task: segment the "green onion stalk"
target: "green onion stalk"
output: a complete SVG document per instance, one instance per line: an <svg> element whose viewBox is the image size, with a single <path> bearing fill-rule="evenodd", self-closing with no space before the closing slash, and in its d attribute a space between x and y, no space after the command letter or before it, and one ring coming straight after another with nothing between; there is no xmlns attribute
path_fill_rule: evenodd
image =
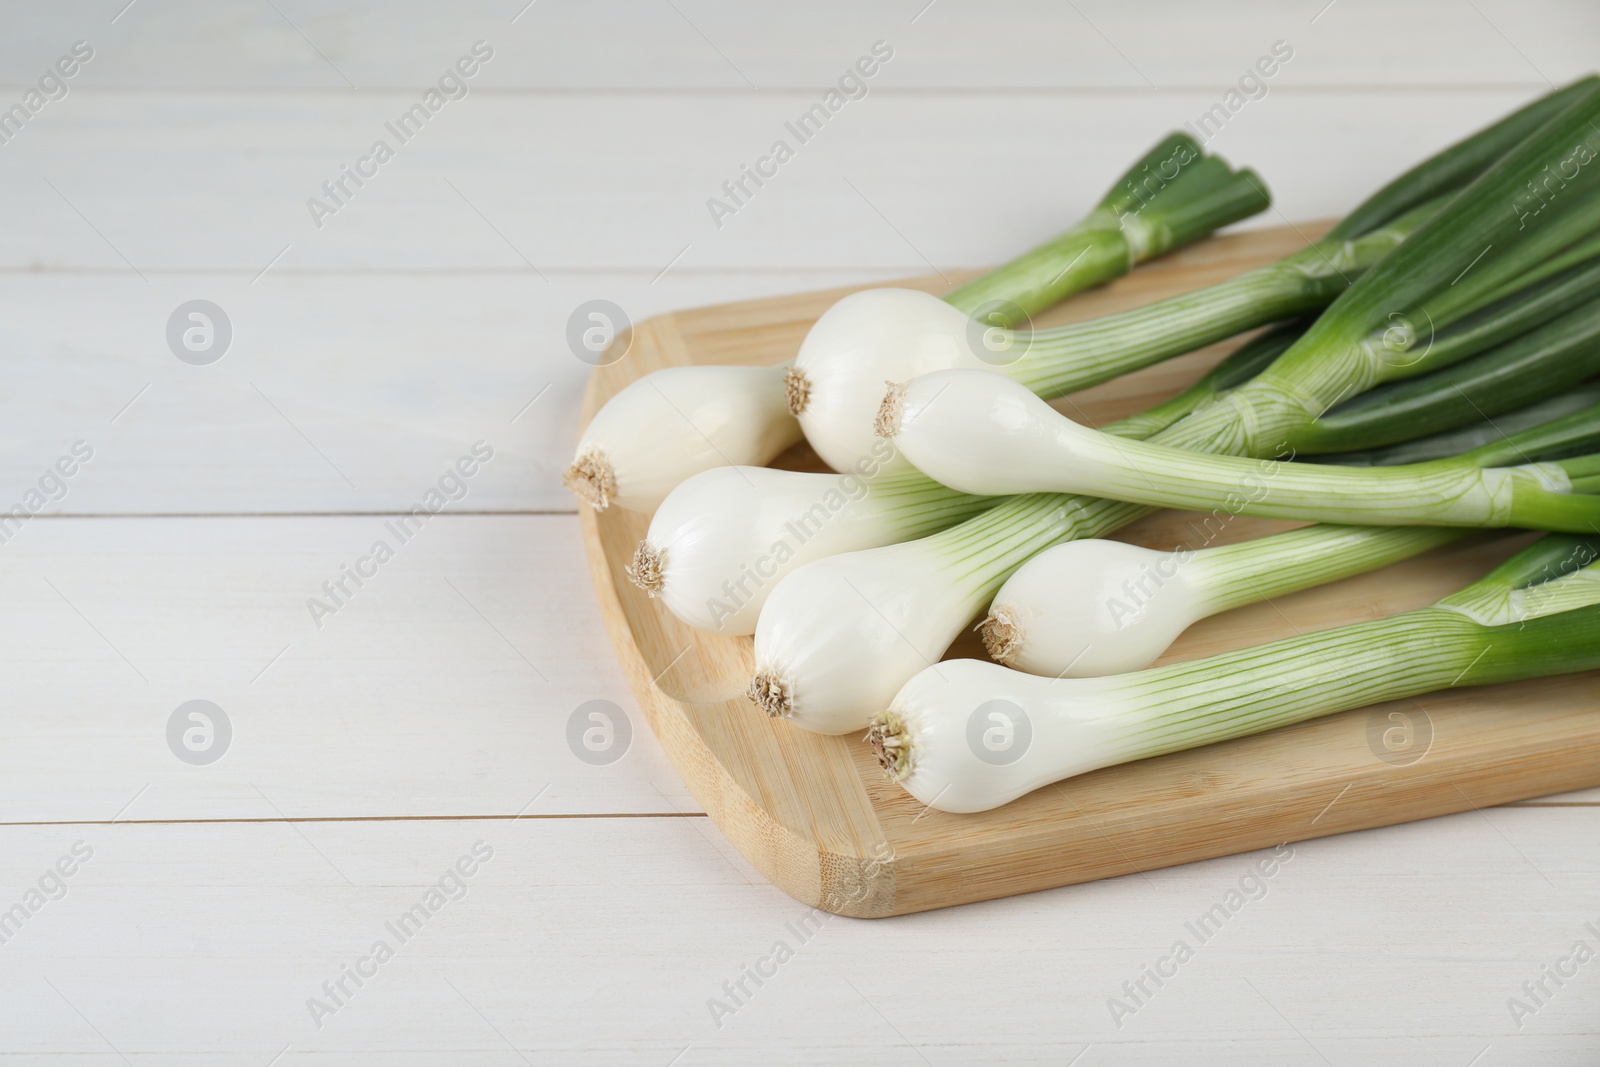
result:
<svg viewBox="0 0 1600 1067"><path fill-rule="evenodd" d="M1343 466L1387 466L1420 463L1458 455L1584 410L1600 403L1600 382L1589 380L1515 411L1486 414L1466 424L1410 441L1330 456L1307 456L1307 461L1334 461ZM1561 454L1542 454L1533 459L1561 459Z"/></svg>
<svg viewBox="0 0 1600 1067"><path fill-rule="evenodd" d="M1248 169L1234 170L1222 158L1206 155L1200 145L1188 135L1177 131L1154 146L1119 178L1098 204L1071 229L989 273L946 294L943 299L953 307L996 327L1014 327L1075 293L1117 278L1141 263L1204 238L1214 230L1264 210L1271 200L1260 178Z"/></svg>
<svg viewBox="0 0 1600 1067"><path fill-rule="evenodd" d="M1003 495L1045 492L1081 494L1145 505L1318 522L1496 528L1509 526L1572 532L1600 529L1600 497L1585 495L1600 476L1600 456L1588 453L1600 442L1600 405L1486 445L1459 456L1408 465L1378 467L1291 463L1292 451L1269 460L1200 452L1127 439L1076 424L1019 385L982 372L944 371L918 378L904 393L895 426L896 444L927 474L957 491ZM1532 451L1551 452L1557 440L1569 458L1535 463Z"/></svg>

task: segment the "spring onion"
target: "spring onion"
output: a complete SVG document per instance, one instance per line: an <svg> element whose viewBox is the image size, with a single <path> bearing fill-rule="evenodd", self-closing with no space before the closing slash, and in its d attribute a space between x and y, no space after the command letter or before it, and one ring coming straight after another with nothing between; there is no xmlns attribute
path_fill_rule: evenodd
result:
<svg viewBox="0 0 1600 1067"><path fill-rule="evenodd" d="M1059 413L1020 384L983 371L953 370L922 376L902 389L888 426L900 451L925 473L957 490L1005 495L1029 493L1079 493L1153 506L1228 511L1258 517L1382 525L1422 524L1479 527L1513 526L1581 532L1600 524L1600 499L1573 493L1573 477L1595 473L1600 459L1588 458L1499 466L1484 462L1486 454L1478 450L1464 456L1404 466L1348 467L1254 460L1237 456L1205 454L1147 442L1134 442L1085 427ZM1593 409L1568 418L1600 422L1600 410Z"/></svg>
<svg viewBox="0 0 1600 1067"><path fill-rule="evenodd" d="M1191 137L1175 133L1158 144L1132 167L1094 210L1067 232L940 299L919 292L914 295L927 314L963 338L974 314L987 325L1010 326L1075 293L1126 273L1134 264L1199 239L1212 230L1262 210L1269 201L1258 179L1205 154ZM613 504L631 510L652 511L676 485L697 472L724 465L764 465L801 438L800 427L788 410L795 404L795 382L786 365L747 367L701 365L663 369L643 376L612 397L587 426L562 481L597 511ZM874 322L869 296L865 327L887 344L907 344L892 333L907 322L887 307L885 322ZM847 471L869 448L834 466ZM842 302L859 308L863 293Z"/></svg>
<svg viewBox="0 0 1600 1067"><path fill-rule="evenodd" d="M769 367L704 365L664 368L637 379L614 395L596 414L582 434L574 460L562 476L566 486L597 511L613 505L636 511L652 511L674 485L693 472L731 463L764 464L801 439L799 425L788 415L782 378Z"/></svg>
<svg viewBox="0 0 1600 1067"><path fill-rule="evenodd" d="M1238 544L1162 552L1110 540L1088 539L1060 544L1030 559L1001 587L979 629L987 652L999 663L1028 673L1059 677L1091 677L1147 668L1190 625L1211 615L1378 568L1408 558L1462 536L1462 531L1425 527L1380 528L1315 525Z"/></svg>
<svg viewBox="0 0 1600 1067"><path fill-rule="evenodd" d="M842 474L800 472L741 466L708 469L680 483L657 509L627 571L631 580L688 624L730 635L751 634L768 593L784 575L813 559L917 538L959 522L995 504L994 499L952 491L914 470L886 473L863 469Z"/></svg>
<svg viewBox="0 0 1600 1067"><path fill-rule="evenodd" d="M922 803L950 812L986 811L1055 781L1095 769L1235 738L1347 709L1459 686L1484 685L1600 668L1600 574L1592 564L1573 573L1547 578L1595 559L1594 545L1576 540L1544 539L1473 585L1426 608L1386 619L1350 625L1178 664L1110 677L1058 679L1025 674L988 662L963 660L940 663L911 679L870 727L869 739L889 775Z"/></svg>

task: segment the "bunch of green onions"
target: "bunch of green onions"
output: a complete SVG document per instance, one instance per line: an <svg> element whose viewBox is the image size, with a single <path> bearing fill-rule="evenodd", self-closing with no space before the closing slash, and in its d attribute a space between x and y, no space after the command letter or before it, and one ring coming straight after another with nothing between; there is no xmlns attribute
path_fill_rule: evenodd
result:
<svg viewBox="0 0 1600 1067"><path fill-rule="evenodd" d="M1600 77L1553 92L1398 176L1306 248L1237 277L1130 311L1054 329L1032 329L1037 311L1266 207L1265 186L1177 134L1159 143L1070 231L940 299L919 291L886 288L849 295L821 316L788 366L679 368L646 376L614 397L586 431L568 481L590 503L657 511L627 573L637 585L696 627L755 635L751 700L771 717L826 734L864 729L887 773L926 805L957 812L985 810L1072 774L1249 734L1359 705L1440 690L1600 667L1600 165ZM1475 583L1425 609L1177 665L1149 667L1188 624L1216 612L1403 561L1490 526L1554 530ZM1046 401L1261 326L1264 330L1180 394L1101 430L1078 424ZM1157 506L1200 509L1205 527L1242 514L1312 523L1247 543L1158 553L1104 538ZM761 467L802 435L837 473L805 474ZM989 606L979 631L996 662L939 662L958 632Z"/></svg>
<svg viewBox="0 0 1600 1067"><path fill-rule="evenodd" d="M1457 189L1413 234L1360 278L1265 369L1158 430L1164 464L1205 452L1237 456L1283 455L1282 446L1317 434L1319 417L1341 418L1339 406L1375 386L1459 367L1475 356L1503 367L1529 354L1582 345L1587 336L1579 326L1527 342L1528 334L1578 311L1595 290L1587 265L1596 250L1586 244L1600 224L1600 201L1591 194L1599 168L1582 169L1537 211L1511 212L1519 194L1549 166L1592 157L1600 138L1597 82L1590 78L1491 128L1501 140L1480 135L1426 163L1374 198L1411 206L1441 188L1432 178L1449 170ZM911 675L933 663L1012 571L1044 547L1074 538L1103 535L1146 512L1142 504L1077 494L1026 492L959 526L923 540L820 560L794 572L772 593L758 623L753 698L769 713L826 733L858 729ZM1590 513L1571 493L1588 474L1557 467L1499 473L1472 521L1491 518L1506 506L1519 521L1532 515L1545 525L1574 526ZM1403 405L1366 411L1366 433L1328 431L1320 446L1329 450L1386 444L1418 432L1477 421L1479 415L1452 399L1429 426ZM892 392L886 426L916 463L923 459L904 437L908 420ZM1011 468L990 471L986 492L1017 492L1022 474ZM1111 456L1144 426L1102 430L1105 452ZM1544 396L1533 375L1520 401ZM1458 383L1435 381L1431 388L1454 394ZM1130 482L1140 475L1131 462L1124 467ZM940 395L916 417L949 399ZM1414 511L1394 521L1418 521ZM1351 219L1371 214L1366 204Z"/></svg>

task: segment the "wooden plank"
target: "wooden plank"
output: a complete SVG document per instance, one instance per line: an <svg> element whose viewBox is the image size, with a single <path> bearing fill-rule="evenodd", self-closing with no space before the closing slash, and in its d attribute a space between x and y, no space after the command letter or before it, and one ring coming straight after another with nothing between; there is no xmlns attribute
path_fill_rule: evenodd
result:
<svg viewBox="0 0 1600 1067"><path fill-rule="evenodd" d="M1465 1064L1492 1045L1482 1062L1583 1063L1593 1046L1595 987L1584 970L1517 1027L1506 1001L1588 932L1600 879L1581 843L1594 833L1591 810L1476 812L1303 844L1262 879L1263 852L881 924L826 918L780 895L740 859L718 854L719 835L701 819L629 819L0 827L0 903L8 907L79 840L94 853L5 945L0 981L9 1060L255 1066L333 1061L379 1064L621 1064L882 1063L1158 1064L1184 1062ZM404 945L385 929L481 839L494 853ZM317 1027L306 1004L381 938L396 952ZM1119 1026L1107 1004L1184 939L1194 954ZM782 939L793 954L727 1015L708 1006ZM1251 893L1203 944L1188 927L1243 884Z"/></svg>
<svg viewBox="0 0 1600 1067"><path fill-rule="evenodd" d="M0 68L8 82L28 84L72 41L88 37L98 49L83 82L118 88L319 87L343 91L428 85L477 38L492 42L497 52L479 78L493 88L728 89L825 88L876 39L887 39L897 50L885 79L903 88L1120 88L1148 92L1153 85L1228 85L1276 39L1294 43L1294 81L1318 86L1521 83L1567 79L1586 71L1592 62L1584 46L1598 25L1592 7L1572 0L1476 0L1477 12L1449 0L1429 0L1397 6L1376 0L1340 0L1337 9L1257 1L1150 6L1088 0L1070 6L1011 0L978 6L925 1L864 4L833 0L787 11L697 0L668 5L622 0L567 4L475 0L443 6L414 1L381 5L281 0L271 6L233 0L180 4L140 4L125 13L85 0L70 0L7 19L0 46ZM1444 41L1448 46L1418 49L1421 39Z"/></svg>
<svg viewBox="0 0 1600 1067"><path fill-rule="evenodd" d="M0 551L0 659L7 683L5 744L0 746L0 822L196 819L368 818L699 811L651 739L606 646L597 609L587 591L575 519L570 516L451 516L443 513L401 544L387 517L36 520ZM169 723L179 706L197 698L215 703L232 723L232 741L215 763L191 766L170 748ZM381 538L395 555L331 614L314 621L307 602L358 561ZM588 763L569 744L569 719L594 700L611 702L614 748Z"/></svg>
<svg viewBox="0 0 1600 1067"><path fill-rule="evenodd" d="M763 719L742 694L749 676L750 641L694 632L629 584L622 573L646 524L638 514L584 509L581 513L595 586L619 658L660 741L709 814L762 873L799 900L839 913L867 917L906 913L1111 876L1294 841L1600 784L1600 727L1590 710L1591 675L1444 694L1336 715L1256 736L1100 771L1037 791L993 812L957 816L927 809L882 777L865 743L854 737L822 737ZM1483 572L1512 549L1484 538L1429 555L1410 564L1206 621L1175 643L1167 658L1187 658L1422 606ZM729 323L766 322L741 348L748 362L779 362L809 323L840 295L831 291L674 315L636 337L628 359L596 371L585 400L587 414L636 375L671 362L726 359ZM1066 315L1092 315L1132 291L1185 290L1189 265L1200 275L1272 259L1300 240L1300 229L1240 234L1182 252L1157 272L1142 272L1067 304ZM1175 391L1193 379L1196 363L1219 355L1216 349L1115 382L1110 398L1087 393L1071 398L1072 407L1097 422ZM1396 711L1430 722L1431 746L1414 762L1395 762L1369 740ZM1189 515L1164 511L1118 535L1156 547L1177 547L1192 537ZM1249 538L1274 527L1237 517L1228 536ZM670 347L649 343L662 331L677 337Z"/></svg>
<svg viewBox="0 0 1600 1067"><path fill-rule="evenodd" d="M818 269L917 272L1002 261L1068 225L1162 134L1195 119L1218 100L1215 89L1190 89L1067 102L1048 94L879 94L854 103L803 144L784 126L814 102L812 93L478 95L450 104L403 145L383 125L415 102L415 91L157 92L130 94L84 88L40 113L0 154L0 189L11 203L13 224L0 231L0 268L112 271L136 286L165 271L230 271L248 282L262 272L496 269L519 272L529 301L541 300L540 274L629 270L650 278L697 271ZM1234 115L1208 145L1265 176L1279 201L1262 225L1340 214L1408 165L1534 96L1538 87L1514 86L1474 92L1430 88L1397 96L1386 88L1271 94ZM366 155L381 136L396 153L333 214L312 216L309 199L333 203L321 187ZM787 140L795 156L758 190L748 180L738 206L722 188L771 151L777 139ZM739 209L733 217L714 216L707 203L714 196ZM710 290L698 302L744 295ZM394 300L382 312L400 316L408 306Z"/></svg>

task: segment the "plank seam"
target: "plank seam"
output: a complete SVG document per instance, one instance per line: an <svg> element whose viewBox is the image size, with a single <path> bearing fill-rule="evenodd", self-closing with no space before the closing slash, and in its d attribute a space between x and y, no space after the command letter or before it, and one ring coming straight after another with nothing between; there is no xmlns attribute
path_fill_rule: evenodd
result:
<svg viewBox="0 0 1600 1067"><path fill-rule="evenodd" d="M307 816L283 818L246 817L167 819L113 819L12 821L0 822L0 828L22 827L141 825L200 825L314 823L465 821L569 820L580 819L685 818L707 818L706 812L666 812L586 813L440 815L392 816Z"/></svg>

